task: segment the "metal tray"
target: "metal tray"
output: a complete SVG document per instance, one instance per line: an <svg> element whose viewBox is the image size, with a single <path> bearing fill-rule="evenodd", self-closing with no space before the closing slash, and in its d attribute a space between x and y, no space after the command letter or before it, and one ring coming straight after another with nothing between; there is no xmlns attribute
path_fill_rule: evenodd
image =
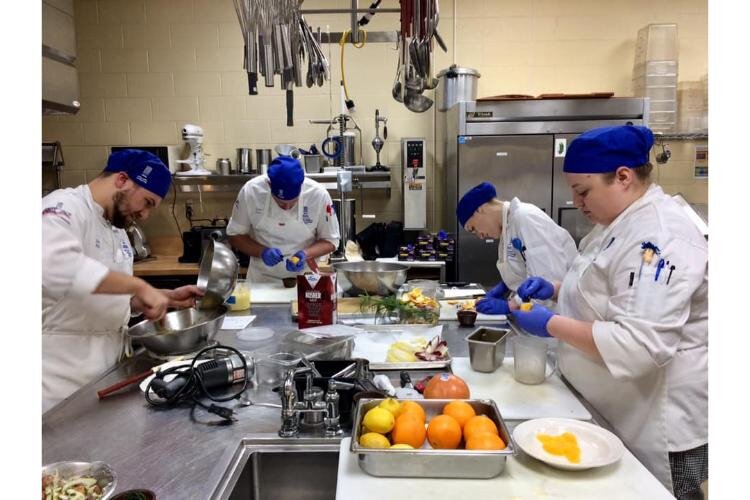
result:
<svg viewBox="0 0 750 500"><path fill-rule="evenodd" d="M435 361L394 362L388 362L384 361L376 362L369 360L369 364L370 370L384 371L421 370L443 370L450 367L452 363L452 357L449 350L447 355L443 360ZM389 325L369 325L361 327L367 331L410 330L417 333L420 329L427 329L437 325L392 324ZM354 341L356 344L356 335Z"/></svg>
<svg viewBox="0 0 750 500"><path fill-rule="evenodd" d="M500 474L504 469L507 458L516 454L516 447L511 435L494 401L489 399L467 399L478 415L486 415L494 421L498 428L500 437L508 444L504 450L492 451L468 450L459 449L451 450L425 448L414 450L369 449L361 447L358 443L362 426L362 420L367 411L378 405L383 399L363 399L358 401L354 416L353 432L350 451L358 455L358 463L361 469L371 475L383 477L425 477L448 478L491 478ZM416 401L424 408L428 420L442 413L442 407L452 400L442 399Z"/></svg>

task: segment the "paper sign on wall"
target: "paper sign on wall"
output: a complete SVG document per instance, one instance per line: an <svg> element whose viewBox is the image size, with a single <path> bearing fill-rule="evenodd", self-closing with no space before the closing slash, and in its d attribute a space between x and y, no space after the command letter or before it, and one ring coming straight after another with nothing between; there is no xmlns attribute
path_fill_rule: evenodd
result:
<svg viewBox="0 0 750 500"><path fill-rule="evenodd" d="M708 146L695 146L694 163L694 178L708 179Z"/></svg>

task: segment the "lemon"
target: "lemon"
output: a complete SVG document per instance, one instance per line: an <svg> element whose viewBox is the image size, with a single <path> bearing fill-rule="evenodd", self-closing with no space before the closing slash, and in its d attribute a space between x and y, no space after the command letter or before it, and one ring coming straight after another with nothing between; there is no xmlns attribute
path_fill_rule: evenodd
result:
<svg viewBox="0 0 750 500"><path fill-rule="evenodd" d="M389 447L392 449L414 449L411 445L407 444L395 444Z"/></svg>
<svg viewBox="0 0 750 500"><path fill-rule="evenodd" d="M371 432L361 436L359 442L362 447L369 448L377 448L382 449L391 447L389 440L381 434L373 432Z"/></svg>
<svg viewBox="0 0 750 500"><path fill-rule="evenodd" d="M531 310L533 305L531 302L523 302L520 306L520 310L523 311L527 312Z"/></svg>
<svg viewBox="0 0 750 500"><path fill-rule="evenodd" d="M391 398L389 398L379 403L378 407L382 408L390 412L395 417L397 414L400 407L400 403L396 400Z"/></svg>
<svg viewBox="0 0 750 500"><path fill-rule="evenodd" d="M384 434L391 431L395 422L394 415L389 411L379 407L375 407L367 412L363 420L363 424L369 429L374 432Z"/></svg>

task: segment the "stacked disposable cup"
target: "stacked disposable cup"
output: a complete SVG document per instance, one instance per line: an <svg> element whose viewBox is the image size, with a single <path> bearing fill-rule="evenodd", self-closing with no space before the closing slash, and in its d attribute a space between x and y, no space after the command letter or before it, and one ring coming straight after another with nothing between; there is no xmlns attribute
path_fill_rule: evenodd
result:
<svg viewBox="0 0 750 500"><path fill-rule="evenodd" d="M677 33L677 24L671 23L661 23L659 24L650 24L639 30L636 45L633 79L634 95L641 97L648 97L650 101L649 126L655 131L674 132L677 121L678 44Z"/></svg>

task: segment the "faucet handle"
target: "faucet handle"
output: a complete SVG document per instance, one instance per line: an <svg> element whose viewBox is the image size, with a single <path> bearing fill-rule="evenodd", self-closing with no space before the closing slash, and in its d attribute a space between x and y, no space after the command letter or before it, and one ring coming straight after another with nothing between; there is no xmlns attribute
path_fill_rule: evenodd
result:
<svg viewBox="0 0 750 500"><path fill-rule="evenodd" d="M352 383L338 381L334 379L329 379L328 384L328 391L333 391L345 389L352 389L355 385Z"/></svg>

